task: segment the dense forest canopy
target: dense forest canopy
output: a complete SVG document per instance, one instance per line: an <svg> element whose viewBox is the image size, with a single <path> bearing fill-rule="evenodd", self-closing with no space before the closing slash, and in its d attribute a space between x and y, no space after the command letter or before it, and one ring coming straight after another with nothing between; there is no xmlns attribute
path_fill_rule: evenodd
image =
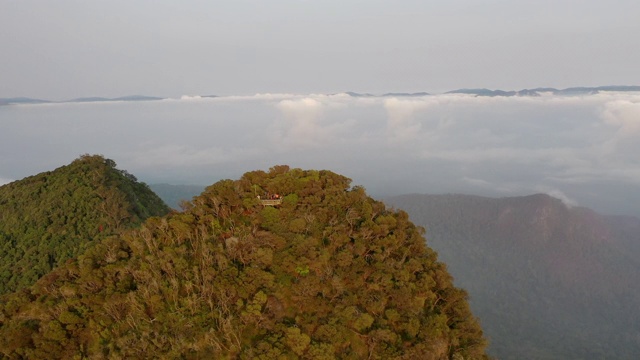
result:
<svg viewBox="0 0 640 360"><path fill-rule="evenodd" d="M106 358L322 359L467 359L484 358L486 342L479 325L469 309L465 291L455 288L444 264L438 262L436 253L425 245L422 229L413 225L405 212L389 210L384 204L368 197L362 187L350 187L350 179L328 171L303 170L277 166L267 171L246 172L239 180L223 180L211 186L185 206L185 212L148 219L140 228L102 239L96 246L42 278L32 287L3 297L0 307L0 353L9 358L81 357ZM263 206L258 196L265 193L280 194L283 202L277 207Z"/></svg>
<svg viewBox="0 0 640 360"><path fill-rule="evenodd" d="M134 176L123 170L118 170L114 161L98 155L84 155L70 164L51 171L32 176L0 187L0 294L19 289L31 285L42 276L71 258L75 257L99 240L140 223L148 217L167 214L169 209L145 184L138 182Z"/></svg>

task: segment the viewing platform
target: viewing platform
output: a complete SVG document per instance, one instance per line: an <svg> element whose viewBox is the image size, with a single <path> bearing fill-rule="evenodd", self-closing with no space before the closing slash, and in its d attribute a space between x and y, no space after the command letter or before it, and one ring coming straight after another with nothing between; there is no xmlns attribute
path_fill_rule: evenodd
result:
<svg viewBox="0 0 640 360"><path fill-rule="evenodd" d="M279 199L262 199L261 202L263 206L276 206L281 204L282 203L282 199L281 198Z"/></svg>

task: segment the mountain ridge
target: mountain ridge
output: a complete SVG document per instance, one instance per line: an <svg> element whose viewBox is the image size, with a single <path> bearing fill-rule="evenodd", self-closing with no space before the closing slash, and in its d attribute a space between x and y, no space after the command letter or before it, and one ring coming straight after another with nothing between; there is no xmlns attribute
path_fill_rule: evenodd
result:
<svg viewBox="0 0 640 360"><path fill-rule="evenodd" d="M31 287L4 297L0 303L0 353L7 357L48 358L92 357L241 358L286 358L333 359L337 358L404 359L485 359L483 332L469 309L464 291L453 286L445 265L438 261L436 253L426 246L421 229L409 222L405 212L388 210L383 203L369 198L362 187L349 185L352 180L329 171L291 169L287 166L275 166L268 171L250 171L237 180L222 180L206 188L204 192L185 205L184 212L149 218L142 226L105 239L76 259L54 270ZM278 206L266 206L256 194L281 194Z"/></svg>
<svg viewBox="0 0 640 360"><path fill-rule="evenodd" d="M607 86L583 87L572 87L561 89L546 87L535 88L531 89L511 90L479 88L464 88L447 91L441 94L425 92L389 92L380 94L364 93L349 91L341 92L344 94L354 97L414 97L433 96L445 94L462 94L491 97L506 97L521 96L538 97L548 93L558 96L592 95L604 92L640 92L640 86L632 85L605 85ZM0 105L27 104L62 103L91 102L139 101L155 101L169 99L171 98L141 95L133 95L113 98L101 97L81 97L68 100L56 101L47 100L25 97L0 98ZM223 98L226 96L208 94L210 95L195 95L203 98Z"/></svg>
<svg viewBox="0 0 640 360"><path fill-rule="evenodd" d="M636 304L640 301L640 293L635 285L640 275L640 231L640 219L631 217L605 216L583 207L569 207L560 200L545 194L518 197L494 198L454 194L436 195L415 194L384 199L406 210L413 221L426 228L428 242L447 264L458 285L469 291L471 305L491 342L489 353L503 359L530 357L545 359L611 357L633 360L640 351L640 330L636 325L640 319Z"/></svg>
<svg viewBox="0 0 640 360"><path fill-rule="evenodd" d="M0 294L19 289L32 284L39 278L54 268L77 256L100 239L116 233L127 227L134 226L149 217L168 213L169 209L148 187L126 171L118 170L114 161L98 155L84 155L67 165L0 186Z"/></svg>

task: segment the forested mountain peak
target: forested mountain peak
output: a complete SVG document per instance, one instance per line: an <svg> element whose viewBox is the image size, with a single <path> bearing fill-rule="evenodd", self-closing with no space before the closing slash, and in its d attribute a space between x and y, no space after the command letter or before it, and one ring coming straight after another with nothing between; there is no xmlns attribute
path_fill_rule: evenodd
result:
<svg viewBox="0 0 640 360"><path fill-rule="evenodd" d="M1 186L0 191L0 294L30 285L53 268L78 255L98 240L139 223L150 216L165 215L169 208L144 184L137 182L134 176L123 170L118 170L114 161L98 155L83 155L68 165Z"/></svg>
<svg viewBox="0 0 640 360"><path fill-rule="evenodd" d="M292 169L286 166L274 166L269 172L255 171L244 174L239 180L221 180L184 205L184 212L147 220L141 227L103 240L83 255L41 279L33 288L6 296L0 307L0 351L9 357L62 357L131 358L306 359L364 358L373 359L465 359L484 358L485 341L481 329L469 309L465 292L454 287L444 264L438 262L436 253L425 245L422 229L413 225L405 212L386 209L384 204L369 198L362 187L351 187L349 178L327 171ZM264 195L277 194L283 199L278 206L263 206Z"/></svg>

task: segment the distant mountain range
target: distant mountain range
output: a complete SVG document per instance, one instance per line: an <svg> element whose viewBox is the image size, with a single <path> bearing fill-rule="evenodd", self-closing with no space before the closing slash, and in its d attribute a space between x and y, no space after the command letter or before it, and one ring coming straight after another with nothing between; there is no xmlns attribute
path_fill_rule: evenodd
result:
<svg viewBox="0 0 640 360"><path fill-rule="evenodd" d="M51 102L47 100L38 99L23 97L16 97L12 98L0 98L0 105L17 104L33 104L47 103Z"/></svg>
<svg viewBox="0 0 640 360"><path fill-rule="evenodd" d="M137 95L133 95L131 96L127 96L115 98L92 97L88 97L73 99L65 102L89 102L112 101L146 101L161 100L164 98L158 97L147 96Z"/></svg>
<svg viewBox="0 0 640 360"><path fill-rule="evenodd" d="M472 309L479 318L490 342L489 353L500 359L591 359L598 358L637 359L640 354L640 289L637 285L640 278L640 219L631 217L604 216L586 208L568 207L559 200L542 194L498 199L466 195L407 195L390 198L384 201L407 211L414 222L425 227L428 245L438 251L440 259L447 264L458 285L469 291Z"/></svg>
<svg viewBox="0 0 640 360"><path fill-rule="evenodd" d="M460 89L447 92L449 94L467 94L479 96L508 96L540 96L545 93L550 93L554 95L564 96L579 95L590 95L597 94L601 92L633 92L640 91L640 86L602 86L598 87L575 87L563 89L547 88L524 89L517 91L492 90L486 89Z"/></svg>
<svg viewBox="0 0 640 360"><path fill-rule="evenodd" d="M133 95L129 96L126 96L114 98L96 97L84 97L61 101L54 101L41 99L37 99L24 97L4 98L0 98L0 105L21 104L32 104L55 103L64 103L87 102L100 102L123 101L149 101L162 100L165 98L159 97L148 96L140 95Z"/></svg>
<svg viewBox="0 0 640 360"><path fill-rule="evenodd" d="M597 94L601 92L633 92L640 91L640 86L601 86L599 87L575 87L563 89L547 88L524 89L520 90L492 90L484 88L478 89L459 89L446 92L445 94L465 94L479 96L486 96L490 97L501 96L507 97L516 96L531 96L535 97L550 94L560 96L587 95ZM414 97L434 95L426 92L408 93L387 93L380 95L376 95L368 93L345 92L345 94L355 97L374 97L378 96L387 97Z"/></svg>
<svg viewBox="0 0 640 360"><path fill-rule="evenodd" d="M640 92L640 86L627 86L621 85L619 86L579 87L573 87L564 89L546 88L542 88L515 90L492 90L484 88L478 89L459 89L446 92L445 94L462 94L493 97L498 96L510 97L513 96L530 96L535 97L550 94L560 96L592 95L604 92ZM130 101L148 101L163 100L168 98L139 95L132 95L114 98L96 97L84 97L61 101L53 101L49 100L24 97L0 98L0 105L23 104L62 103L91 102ZM360 93L349 91L343 93L353 97L418 97L436 95L425 92L417 92L413 93L395 92L386 93L379 95L368 93ZM216 98L225 96L211 95L200 95L201 98Z"/></svg>
<svg viewBox="0 0 640 360"><path fill-rule="evenodd" d="M343 93L353 97L380 97L378 96L387 97L414 97L425 96L432 95L426 92L408 93L386 93L381 95L377 95L369 93L360 93L349 91Z"/></svg>

